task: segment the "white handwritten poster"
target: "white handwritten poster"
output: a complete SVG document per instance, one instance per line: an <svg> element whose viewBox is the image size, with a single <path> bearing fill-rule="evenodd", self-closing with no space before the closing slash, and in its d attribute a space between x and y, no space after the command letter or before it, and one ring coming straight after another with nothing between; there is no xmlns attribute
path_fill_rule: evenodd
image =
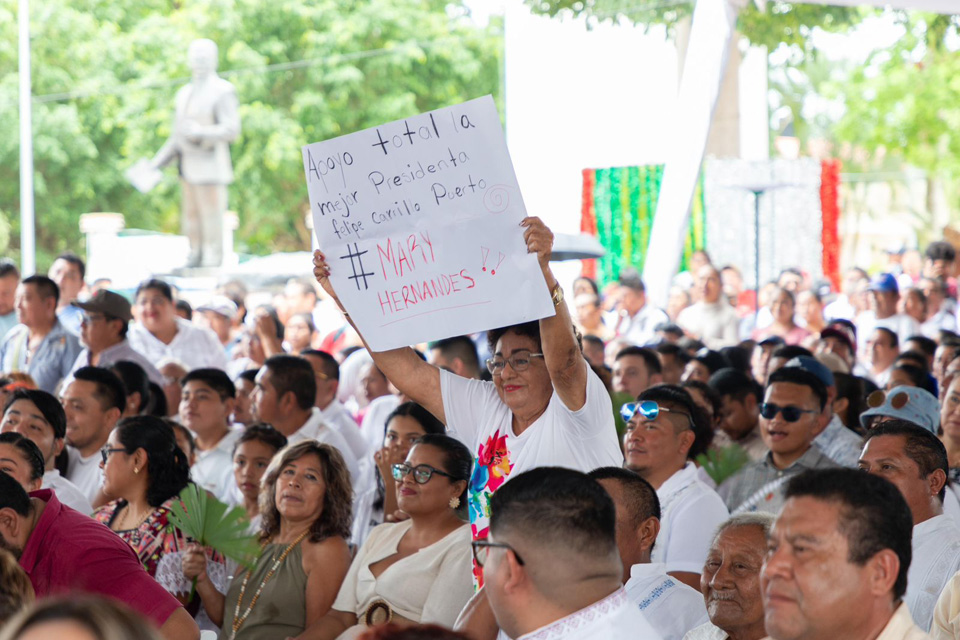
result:
<svg viewBox="0 0 960 640"><path fill-rule="evenodd" d="M527 216L493 99L489 96L303 147L303 158L316 234L329 263L334 290L373 350L378 351L525 322L554 314L554 308L535 255L527 253L520 221Z"/></svg>

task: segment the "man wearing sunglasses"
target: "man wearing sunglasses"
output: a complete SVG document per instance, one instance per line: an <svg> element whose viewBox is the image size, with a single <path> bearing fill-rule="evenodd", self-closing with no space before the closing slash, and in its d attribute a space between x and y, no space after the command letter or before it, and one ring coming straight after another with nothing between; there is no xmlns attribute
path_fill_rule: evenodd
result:
<svg viewBox="0 0 960 640"><path fill-rule="evenodd" d="M713 532L730 514L715 491L700 480L697 468L691 460L708 448L712 435L709 420L684 389L674 385L658 385L639 395L638 402L625 404L620 413L627 425L624 437L625 467L637 473L656 489L662 510L661 527L652 555L652 562L663 563L668 574L695 589L699 589L700 575Z"/></svg>
<svg viewBox="0 0 960 640"><path fill-rule="evenodd" d="M770 451L764 458L748 465L718 488L719 493L733 513L760 511L778 513L784 502L783 493L787 480L805 470L837 467L838 465L825 455L814 444L814 439L824 430L830 417L827 408L827 391L822 381L814 374L798 366L786 366L772 373L765 391L764 402L761 406L761 436Z"/></svg>

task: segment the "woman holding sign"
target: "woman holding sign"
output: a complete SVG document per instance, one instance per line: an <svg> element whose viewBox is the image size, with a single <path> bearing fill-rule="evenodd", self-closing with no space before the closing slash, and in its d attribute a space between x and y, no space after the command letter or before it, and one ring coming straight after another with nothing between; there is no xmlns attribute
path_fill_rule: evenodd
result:
<svg viewBox="0 0 960 640"><path fill-rule="evenodd" d="M623 460L614 426L611 401L601 381L588 366L582 354L561 288L549 267L554 235L538 217L526 217L521 223L528 252L536 254L545 283L552 295L556 314L536 321L487 331L493 357L485 362L494 380L490 382L467 379L424 362L410 347L371 353L377 366L402 393L422 405L447 425L449 433L466 444L475 458L468 499L473 538L482 540L488 534L490 497L509 477L539 466L557 465L586 471L602 466L620 466ZM314 256L314 273L324 290L343 308L330 281L331 269L323 253L317 250ZM482 584L482 574L475 568L477 581Z"/></svg>

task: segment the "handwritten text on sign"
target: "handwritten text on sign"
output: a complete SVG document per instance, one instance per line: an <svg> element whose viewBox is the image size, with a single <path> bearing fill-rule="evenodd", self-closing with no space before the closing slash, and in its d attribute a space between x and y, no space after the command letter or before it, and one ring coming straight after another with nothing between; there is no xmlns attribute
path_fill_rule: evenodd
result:
<svg viewBox="0 0 960 640"><path fill-rule="evenodd" d="M486 97L303 147L303 158L316 234L330 265L334 289L373 349L379 351L541 318L553 314L553 306L535 257L527 252L519 222L527 216L492 98Z"/></svg>

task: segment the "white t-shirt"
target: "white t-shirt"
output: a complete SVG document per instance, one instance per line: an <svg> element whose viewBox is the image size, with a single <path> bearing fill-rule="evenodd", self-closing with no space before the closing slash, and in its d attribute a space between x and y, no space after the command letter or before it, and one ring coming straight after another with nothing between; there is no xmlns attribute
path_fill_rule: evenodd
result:
<svg viewBox="0 0 960 640"><path fill-rule="evenodd" d="M68 445L66 448L68 453L67 479L71 481L92 504L95 500L102 483L103 477L100 465L102 458L99 450L89 457L83 458L75 448Z"/></svg>
<svg viewBox="0 0 960 640"><path fill-rule="evenodd" d="M391 394L374 399L366 408L360 428L361 434L366 442L371 455L383 447L387 417L399 406L400 402L398 397Z"/></svg>
<svg viewBox="0 0 960 640"><path fill-rule="evenodd" d="M178 317L176 318L177 332L169 344L165 344L139 323L131 323L128 334L128 341L133 348L141 353L155 365L165 358L178 360L185 364L188 370L200 368L214 368L225 370L227 365L226 351L214 332L209 329L202 328Z"/></svg>
<svg viewBox="0 0 960 640"><path fill-rule="evenodd" d="M543 466L561 466L585 472L604 466L622 466L623 458L613 420L611 399L601 381L591 370L587 370L586 403L577 411L568 410L554 390L544 414L518 436L513 433L512 412L501 400L493 383L465 378L441 369L441 393L448 431L467 446L474 455L475 463L469 490L469 509L474 539L485 539L488 534L491 496L510 476Z"/></svg>
<svg viewBox="0 0 960 640"><path fill-rule="evenodd" d="M701 573L716 529L729 517L729 512L722 499L715 491L699 480L696 466L688 461L684 467L669 478L657 491L661 506L661 528L651 555L652 562L665 563L667 572L684 572Z"/></svg>
<svg viewBox="0 0 960 640"><path fill-rule="evenodd" d="M72 482L62 476L57 468L45 472L43 478L42 489L50 489L54 491L59 501L63 504L85 515L92 515L93 511L90 501Z"/></svg>
<svg viewBox="0 0 960 640"><path fill-rule="evenodd" d="M960 570L960 530L947 515L939 515L913 526L912 549L912 559L908 570L907 587L904 602L908 607L915 624L924 631L929 631L933 622L934 610L940 593L953 576Z"/></svg>
<svg viewBox="0 0 960 640"><path fill-rule="evenodd" d="M366 458L370 450L367 442L361 432L360 427L340 401L334 399L325 409L321 409L321 415L326 424L338 432L348 444L355 458L359 460Z"/></svg>
<svg viewBox="0 0 960 640"><path fill-rule="evenodd" d="M243 428L229 430L212 449L205 451L197 451L195 463L190 469L191 479L197 484L220 500L229 504L233 501L233 489L236 485L233 470L233 449L243 432Z"/></svg>
<svg viewBox="0 0 960 640"><path fill-rule="evenodd" d="M654 629L666 640L682 640L687 632L709 621L702 594L676 579L666 574L664 565L659 563L635 564L631 569L631 575L624 588L628 596Z"/></svg>

